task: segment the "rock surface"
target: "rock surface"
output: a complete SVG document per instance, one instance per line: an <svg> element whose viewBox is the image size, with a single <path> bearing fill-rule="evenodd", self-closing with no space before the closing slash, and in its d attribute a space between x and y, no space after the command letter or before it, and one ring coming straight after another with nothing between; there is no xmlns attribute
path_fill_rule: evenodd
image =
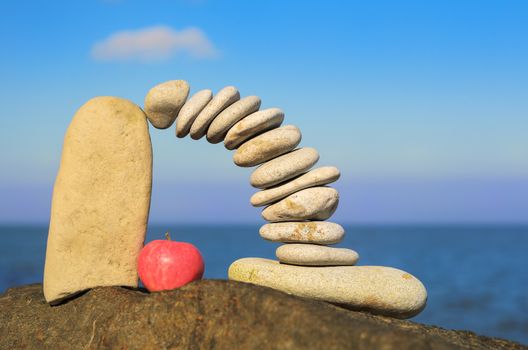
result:
<svg viewBox="0 0 528 350"><path fill-rule="evenodd" d="M92 287L118 285L136 287L138 282L137 273L137 258L144 241L149 212L152 178L152 151L146 116L140 108L128 100L112 97L98 97L87 102L76 113L65 135L61 162L54 188L44 274L44 292L48 301L53 302Z"/></svg>
<svg viewBox="0 0 528 350"><path fill-rule="evenodd" d="M308 147L304 147L285 154L269 161L259 166L250 176L250 183L253 187L260 188L267 188L286 181L310 169L319 159L319 155L316 149Z"/></svg>
<svg viewBox="0 0 528 350"><path fill-rule="evenodd" d="M282 123L284 119L284 112L278 108L271 108L263 110L251 114L238 122L228 131L224 141L225 147L230 150L237 148L239 146L245 141L263 132L279 127Z"/></svg>
<svg viewBox="0 0 528 350"><path fill-rule="evenodd" d="M276 255L280 262L290 264L306 266L338 266L355 265L359 259L358 253L353 250L345 248L337 248L320 245L310 244L285 244L278 247L276 251Z"/></svg>
<svg viewBox="0 0 528 350"><path fill-rule="evenodd" d="M277 261L260 258L244 258L231 263L228 274L230 280L251 283L276 289L290 294L342 305L352 309L370 311L374 313L401 318L409 318L419 313L425 306L427 295L426 289L420 281L410 274L394 268L381 266L338 266L318 267L298 266L282 264Z"/></svg>
<svg viewBox="0 0 528 350"><path fill-rule="evenodd" d="M208 89L204 89L196 93L184 104L179 113L177 117L176 124L176 137L182 138L186 136L189 132L192 125L194 121L198 115L205 107L211 100L213 96L212 91Z"/></svg>
<svg viewBox="0 0 528 350"><path fill-rule="evenodd" d="M301 133L299 129L292 125L287 125L279 128L268 131L247 141L237 149L233 156L233 160L236 165L243 167L250 167L255 166L293 150L301 141Z"/></svg>
<svg viewBox="0 0 528 350"><path fill-rule="evenodd" d="M265 208L262 212L262 216L266 221L273 222L291 221L314 220L325 220L332 216L338 206L339 198L338 192L334 189L329 187L312 187L295 193L285 198L280 201Z"/></svg>
<svg viewBox="0 0 528 350"><path fill-rule="evenodd" d="M292 296L268 288L230 281L206 280L192 283L180 289L167 292L147 294L139 291L116 287L96 288L62 305L51 307L43 299L42 286L37 284L11 289L0 297L0 349L165 349L261 349L266 348L295 349L392 349L396 350L419 349L527 349L519 344L500 339L478 336L470 332L445 330L440 328L348 310L325 303Z"/></svg>
<svg viewBox="0 0 528 350"><path fill-rule="evenodd" d="M159 129L165 129L171 126L174 122L180 110L184 104L188 96L190 87L186 81L182 80L172 80L157 85L150 89L145 98L144 107L145 112L149 120L153 126Z"/></svg>
<svg viewBox="0 0 528 350"><path fill-rule="evenodd" d="M260 191L254 194L250 199L250 203L254 206L258 207L272 203L284 198L291 194L307 188L318 186L326 185L335 181L340 178L340 171L335 167L327 166L329 167L322 167L314 169L296 178L281 185Z"/></svg>
<svg viewBox="0 0 528 350"><path fill-rule="evenodd" d="M208 128L217 115L229 106L240 99L240 93L234 86L227 86L220 90L213 98L198 115L191 126L190 133L192 139L198 140L206 134Z"/></svg>
<svg viewBox="0 0 528 350"><path fill-rule="evenodd" d="M260 234L264 239L277 242L294 243L306 243L329 244L334 244L340 242L343 238L345 234L344 228L340 225L335 223L322 221L310 221L308 222L289 222L269 223L262 226L259 231Z"/></svg>
<svg viewBox="0 0 528 350"><path fill-rule="evenodd" d="M207 132L207 140L211 143L215 144L223 141L229 129L240 120L248 115L257 111L260 107L261 103L261 99L256 96L247 96L234 103L221 112L212 122Z"/></svg>

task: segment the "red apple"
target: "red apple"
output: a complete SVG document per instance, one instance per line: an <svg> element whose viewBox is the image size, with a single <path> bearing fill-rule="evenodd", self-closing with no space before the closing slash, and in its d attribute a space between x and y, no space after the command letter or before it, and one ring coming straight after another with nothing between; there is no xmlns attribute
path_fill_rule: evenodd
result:
<svg viewBox="0 0 528 350"><path fill-rule="evenodd" d="M167 240L155 240L144 246L140 252L138 259L138 271L140 279L148 290L152 292L154 291L171 290L182 286L195 280L201 279L204 271L204 264L203 259L199 251L194 245L184 242L171 241L167 233Z"/></svg>

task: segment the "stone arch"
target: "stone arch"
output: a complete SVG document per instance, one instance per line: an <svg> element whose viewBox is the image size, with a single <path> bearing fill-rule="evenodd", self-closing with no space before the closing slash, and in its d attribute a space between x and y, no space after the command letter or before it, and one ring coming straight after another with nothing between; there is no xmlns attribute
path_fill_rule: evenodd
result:
<svg viewBox="0 0 528 350"><path fill-rule="evenodd" d="M256 167L250 178L251 185L261 190L249 199L254 206L266 206L261 215L268 223L261 228L260 234L264 239L286 243L277 249L278 261L256 258L239 259L229 267L229 279L263 285L295 294L380 313L407 317L420 311L425 304L426 296L425 288L415 277L400 270L386 267L354 266L360 256L350 249L327 247L343 239L344 230L339 224L327 222L337 208L339 197L337 191L327 185L339 179L339 170L334 167L311 168L319 161L319 153L311 147L298 147L302 137L298 127L284 124L284 113L278 108L260 109L261 100L256 96L242 97L234 86L223 87L215 96L209 89L199 91L189 98L189 84L182 80L164 82L152 88L145 97L144 111L129 100L113 97L98 97L89 101L77 111L66 133L60 167L54 187L44 277L44 292L47 302L56 303L91 287L117 285L134 287L138 286L137 257L145 239L152 183L152 149L147 121L157 129L167 129L176 122L176 137L206 138L211 143L223 143L228 150L234 150L233 162L240 167Z"/></svg>

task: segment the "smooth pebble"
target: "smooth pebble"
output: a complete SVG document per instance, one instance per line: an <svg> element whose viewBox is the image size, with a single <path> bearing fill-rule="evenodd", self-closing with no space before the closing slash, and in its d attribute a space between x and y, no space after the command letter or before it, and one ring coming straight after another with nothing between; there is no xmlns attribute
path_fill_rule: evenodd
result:
<svg viewBox="0 0 528 350"><path fill-rule="evenodd" d="M335 223L322 221L309 221L305 222L289 222L269 223L262 226L259 231L260 236L265 239L271 241L289 243L312 243L325 245L339 243L343 238L345 234L344 228L340 225Z"/></svg>
<svg viewBox="0 0 528 350"><path fill-rule="evenodd" d="M328 187L312 187L295 193L285 198L280 201L265 208L262 212L262 217L269 222L295 221L310 220L327 220L335 211L339 201L339 195L336 189Z"/></svg>
<svg viewBox="0 0 528 350"><path fill-rule="evenodd" d="M197 116L192 125L190 131L191 138L197 140L204 136L207 132L208 128L217 115L229 106L240 99L239 91L234 86L227 86L220 90Z"/></svg>
<svg viewBox="0 0 528 350"><path fill-rule="evenodd" d="M311 170L308 172L281 185L257 192L250 198L250 203L256 207L266 205L277 201L291 194L306 188L325 185L336 181L340 176L340 171L335 167L330 166L326 167L322 167Z"/></svg>
<svg viewBox="0 0 528 350"><path fill-rule="evenodd" d="M252 167L279 156L292 150L301 142L301 131L295 126L291 125L287 125L279 128L268 131L247 141L237 149L233 156L234 163L239 166L244 167Z"/></svg>
<svg viewBox="0 0 528 350"><path fill-rule="evenodd" d="M282 155L263 164L254 170L250 177L250 183L253 187L260 188L266 188L281 183L294 177L310 169L319 159L319 155L316 149L308 147L304 147Z"/></svg>
<svg viewBox="0 0 528 350"><path fill-rule="evenodd" d="M155 127L159 129L165 129L171 126L174 122L180 110L186 101L190 88L188 83L183 80L171 80L157 85L150 89L145 98L144 105L144 110L150 123Z"/></svg>
<svg viewBox="0 0 528 350"><path fill-rule="evenodd" d="M189 132L192 125L194 121L198 115L205 107L211 100L213 96L212 91L208 89L204 89L196 93L184 104L179 113L177 117L176 124L176 137L182 138L186 136Z"/></svg>
<svg viewBox="0 0 528 350"><path fill-rule="evenodd" d="M207 140L211 143L215 144L223 141L229 129L243 118L256 111L260 108L261 100L258 96L247 96L232 104L221 112L212 122L209 127L207 133Z"/></svg>
<svg viewBox="0 0 528 350"><path fill-rule="evenodd" d="M247 116L238 122L228 131L224 140L224 145L227 149L231 150L235 149L245 141L256 135L269 130L279 127L282 123L284 119L284 112L278 108L271 108L255 112Z"/></svg>
<svg viewBox="0 0 528 350"><path fill-rule="evenodd" d="M276 251L276 255L280 262L290 264L306 266L351 266L356 264L359 258L358 252L345 248L337 248L320 245L310 244L298 244L292 243L279 246Z"/></svg>

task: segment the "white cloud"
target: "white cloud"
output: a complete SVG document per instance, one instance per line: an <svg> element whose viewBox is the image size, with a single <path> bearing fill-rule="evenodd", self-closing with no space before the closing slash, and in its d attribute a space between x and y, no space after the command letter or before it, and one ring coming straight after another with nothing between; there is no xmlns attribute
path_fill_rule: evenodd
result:
<svg viewBox="0 0 528 350"><path fill-rule="evenodd" d="M91 53L93 58L99 61L141 61L141 62L166 60L181 54L186 54L195 58L209 58L217 56L217 52L212 43L200 29L191 27L178 31L166 26L155 26L142 29L116 32L104 40L94 44Z"/></svg>

